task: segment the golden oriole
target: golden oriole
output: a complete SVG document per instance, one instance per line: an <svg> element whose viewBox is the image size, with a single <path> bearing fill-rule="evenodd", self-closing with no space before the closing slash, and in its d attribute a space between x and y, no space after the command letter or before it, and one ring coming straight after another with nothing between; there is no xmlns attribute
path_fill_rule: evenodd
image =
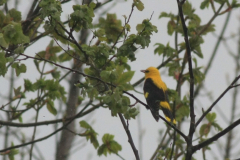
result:
<svg viewBox="0 0 240 160"><path fill-rule="evenodd" d="M167 86L166 85L162 80L160 74L160 73L157 68L153 67L149 67L149 68L145 70L141 70L141 72L145 73L145 80L143 89L144 91L144 95L146 99L147 103L151 110L151 112L156 121L160 120L159 119L159 110L160 108L163 112L167 121L171 122L175 124L176 124L176 121L173 116L171 107L170 106L168 102Z"/></svg>

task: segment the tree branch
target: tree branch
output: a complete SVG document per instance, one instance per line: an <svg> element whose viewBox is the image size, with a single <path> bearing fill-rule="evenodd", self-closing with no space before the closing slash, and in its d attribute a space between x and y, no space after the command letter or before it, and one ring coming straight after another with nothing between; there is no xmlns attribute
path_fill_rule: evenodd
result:
<svg viewBox="0 0 240 160"><path fill-rule="evenodd" d="M12 149L18 148L32 144L34 144L34 143L42 141L49 138L65 128L66 127L75 119L82 114L84 110L89 106L87 104L81 111L72 118L65 124L61 127L50 134L44 137L37 139L36 140L25 143L18 145L17 145L10 147L0 150L0 152L4 152Z"/></svg>
<svg viewBox="0 0 240 160"><path fill-rule="evenodd" d="M117 86L111 83L107 82L105 82L101 79L97 77L91 76L77 70L70 68L66 67L51 61L43 58L37 54L40 57L38 58L34 57L23 54L19 54L21 55L31 59L40 60L42 60L50 63L61 68L66 69L74 73L77 73L83 75L85 77L87 77L93 79L98 80L98 81L111 86L113 87L117 87ZM187 138L187 136L179 130L173 125L163 118L163 117L159 115L159 117L175 130L186 140ZM143 102L137 98L137 97L130 93L126 91L123 91L123 93L128 95L133 98L139 103L143 105L147 108L149 108L148 105Z"/></svg>
<svg viewBox="0 0 240 160"><path fill-rule="evenodd" d="M128 141L130 144L135 156L136 160L140 160L139 153L138 155L138 150L136 148L132 138L131 134L125 121L121 113L118 113L118 115L126 132L128 137Z"/></svg>
<svg viewBox="0 0 240 160"><path fill-rule="evenodd" d="M204 75L206 76L211 66L215 56L216 56L217 51L219 47L221 41L222 41L224 33L225 33L229 20L230 19L231 11L229 11L225 20L224 25L222 29L221 33L216 43L212 54L206 67L204 71ZM203 85L203 83L200 83L196 88L194 95L195 98L198 94Z"/></svg>
<svg viewBox="0 0 240 160"><path fill-rule="evenodd" d="M0 125L4 126L19 127L31 127L45 125L60 123L71 120L71 119L75 117L74 115L73 117L63 118L54 120L46 121L39 122L35 123L18 123L6 121L1 121L0 119ZM85 115L91 112L96 109L102 105L100 102L98 105L96 105L93 107L87 110L80 115L75 118L78 118L83 117Z"/></svg>
<svg viewBox="0 0 240 160"><path fill-rule="evenodd" d="M240 124L240 119L239 119L233 123L225 129L217 134L211 138L210 138L207 140L197 145L193 146L193 152L194 152L204 147L217 140L221 137L223 136L234 128Z"/></svg>
<svg viewBox="0 0 240 160"><path fill-rule="evenodd" d="M188 36L188 29L185 23L184 15L183 14L182 5L183 5L185 1L183 1L177 0L178 6L179 14L181 21L182 27L184 34L184 38L186 46L186 51L188 62L189 71L190 79L190 118L191 118L190 122L190 126L189 131L188 138L186 142L187 142L187 147L186 160L191 160L192 154L193 154L192 149L192 138L195 131L195 121L194 104L194 77L192 67L192 65L191 50L189 41Z"/></svg>
<svg viewBox="0 0 240 160"><path fill-rule="evenodd" d="M231 86L228 86L226 90L219 96L207 110L208 111L205 111L199 119L196 124L196 128L202 120L212 109L221 98L231 89L235 87L234 84L239 80L240 76L239 74L238 78L237 76L230 85Z"/></svg>

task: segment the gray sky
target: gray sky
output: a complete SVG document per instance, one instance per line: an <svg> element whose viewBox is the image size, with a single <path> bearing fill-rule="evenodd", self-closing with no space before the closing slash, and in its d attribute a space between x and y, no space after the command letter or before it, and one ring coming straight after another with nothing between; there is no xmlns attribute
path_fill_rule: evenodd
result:
<svg viewBox="0 0 240 160"><path fill-rule="evenodd" d="M142 50L138 50L136 54L137 60L130 63L132 68L135 72L132 82L133 83L144 76L140 71L141 69L145 69L150 66L157 66L162 62L162 58L153 54L155 43L161 43L166 44L169 42L172 47L174 47L174 38L167 35L167 26L168 18L158 19L161 12L168 12L177 13L177 4L175 0L142 0L146 8L141 12L136 9L134 11L129 24L131 25L131 33L136 33L135 27L145 19L149 18L154 11L151 22L158 27L158 33L154 33L151 39L151 43L148 48ZM121 144L123 149L119 154L127 160L131 160L135 159L134 155L128 141L126 134L118 117L111 117L110 110L106 109L100 108L84 120L93 125L94 130L99 133L98 138L101 145L101 138L105 133L109 133L115 135L115 140ZM225 48L221 43L212 67L205 80L205 86L207 90L212 92L213 98L216 99L227 87L234 78L235 68L233 58L230 57ZM142 152L143 160L148 159L151 157L159 142L159 130L165 130L166 126L161 120L157 123L152 116L149 110L146 110L145 107L138 104L140 111L140 118L142 130L144 131L144 136L142 140ZM205 67L216 43L217 37L222 29L226 14L216 18L213 23L216 25L216 30L215 35L211 34L204 37L205 43L201 46L204 58L200 59L193 54L198 60L198 65ZM87 141L85 148L76 150L81 145L82 138L76 136L75 141L76 145L72 151L74 151L71 155L71 160L82 159L102 160L107 159L118 160L119 158L114 155L98 157L94 147ZM41 149L45 159L54 159L55 155L55 136L46 140L35 144ZM123 15L128 16L131 10L132 0L126 2L122 1L112 8L110 3L104 7L111 7L109 13L116 13L119 19L124 20ZM22 74L16 81L15 86L23 85L23 78L27 78L34 82L39 76L36 72L30 59L23 63L27 63L27 74ZM239 26L239 9L233 11L227 30L225 35L229 36L236 33ZM213 14L211 7L203 11L199 9L200 1L194 1L191 2L196 9L196 13L202 18L202 25L210 20ZM207 109L212 103L207 96L196 98L195 104L197 120L201 114L201 107ZM231 91L217 104L223 112L229 120L231 101ZM137 120L129 120L129 127L134 141L137 148L139 148L139 125ZM33 55L39 51L44 50L43 46L47 46L49 42L50 38L46 38L38 42L25 51L26 54ZM168 88L175 89L176 83L172 77L168 77L168 71L165 67L160 70L163 79L166 83ZM53 125L38 127L37 132L36 139L45 136L53 131ZM53 115L49 114L47 110L43 109L40 113L39 121L51 120L55 118ZM1 76L0 81L1 95L9 92L8 82ZM66 18L68 14L72 12L71 2L63 6L62 18ZM228 43L235 54L237 49L237 37ZM25 14L29 7L25 0L21 1L20 10ZM22 128L21 131L25 133L30 138L32 134L32 128ZM33 118L32 115L36 112L30 112L28 118L24 117L23 122L27 123ZM213 144L212 148L218 158L223 158L221 154ZM222 128L226 127L227 123L218 116L218 121ZM187 122L183 124L183 132L187 134L189 124ZM182 94L188 94L188 88L189 84L185 83ZM144 96L138 93L132 92L140 99L145 102ZM201 151L198 151L194 156L198 159L202 159ZM179 42L185 40L179 34ZM207 156L210 160L212 155L207 151ZM137 90L142 92L142 86L138 86ZM219 140L220 144L224 144L223 138ZM83 119L76 119L76 126L79 121ZM14 140L15 145L20 143L16 140ZM98 18L94 18L94 22L98 22ZM196 133L198 134L200 127L198 127ZM28 98L34 96L28 94ZM78 132L82 131L78 126ZM4 100L3 105L8 101ZM8 78L10 72L8 70ZM66 81L62 83L66 85ZM33 2L29 0L27 2Z"/></svg>

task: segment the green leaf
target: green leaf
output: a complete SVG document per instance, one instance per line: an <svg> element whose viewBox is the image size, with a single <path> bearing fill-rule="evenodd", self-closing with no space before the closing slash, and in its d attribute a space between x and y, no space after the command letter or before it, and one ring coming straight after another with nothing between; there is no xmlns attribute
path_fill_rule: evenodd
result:
<svg viewBox="0 0 240 160"><path fill-rule="evenodd" d="M215 25L214 24L208 25L207 29L206 27L205 29L206 25L200 26L198 28L199 32L200 31L204 28L205 28L201 35L205 35L210 32L214 32L215 30Z"/></svg>
<svg viewBox="0 0 240 160"><path fill-rule="evenodd" d="M215 122L211 123L211 125L218 131L222 131L223 130L220 126L220 125Z"/></svg>
<svg viewBox="0 0 240 160"><path fill-rule="evenodd" d="M70 56L70 55L73 55L73 51L68 51L68 53L65 53L65 52L61 54L58 57L59 62L65 62L68 61L72 59L72 56ZM70 53L68 54L68 53ZM71 54L69 55L69 54Z"/></svg>
<svg viewBox="0 0 240 160"><path fill-rule="evenodd" d="M107 153L112 154L110 153L118 154L118 152L122 150L122 149L121 145L117 143L114 139L114 135L108 134L104 134L103 138L102 136L102 140L103 144L98 148L98 154L99 156L103 155L107 156Z"/></svg>
<svg viewBox="0 0 240 160"><path fill-rule="evenodd" d="M30 99L30 101L28 102L26 102L22 105L24 105L28 108L30 108L37 104L36 101L37 103L37 99Z"/></svg>
<svg viewBox="0 0 240 160"><path fill-rule="evenodd" d="M6 26L2 29L3 31L4 38L6 42L7 43L16 45L18 44L29 43L29 37L25 36L22 31L22 27L20 23L12 22Z"/></svg>
<svg viewBox="0 0 240 160"><path fill-rule="evenodd" d="M20 74L21 73L26 73L26 68L25 64L21 64L17 62L18 63L13 63L12 66L12 68L15 68L16 74L18 77Z"/></svg>
<svg viewBox="0 0 240 160"><path fill-rule="evenodd" d="M208 113L206 116L207 120L210 122L214 122L216 118L217 114L216 116L216 113L212 112L214 113Z"/></svg>
<svg viewBox="0 0 240 160"><path fill-rule="evenodd" d="M158 46L156 49L155 47L154 54L158 54L157 53L160 55L164 53L165 45L164 45L160 43L157 43L153 46Z"/></svg>
<svg viewBox="0 0 240 160"><path fill-rule="evenodd" d="M92 1L89 6L87 4L83 5L73 5L73 10L75 11L71 14L70 15L71 18L69 22L69 26L72 27L74 26L74 28L77 32L78 31L83 28L86 29L92 26L92 21L94 16L94 9L95 5Z"/></svg>
<svg viewBox="0 0 240 160"><path fill-rule="evenodd" d="M105 70L100 73L101 79L103 79L105 81L109 80L109 77L111 73L111 71L107 71Z"/></svg>
<svg viewBox="0 0 240 160"><path fill-rule="evenodd" d="M121 90L126 90L124 91L133 90L133 86L130 84L125 83L125 84L118 85L119 88L121 88Z"/></svg>
<svg viewBox="0 0 240 160"><path fill-rule="evenodd" d="M211 126L210 124L203 124L200 129L199 134L202 136L208 137L206 136L209 134Z"/></svg>
<svg viewBox="0 0 240 160"><path fill-rule="evenodd" d="M35 90L34 86L31 82L30 80L26 79L24 79L24 83L25 91L34 91Z"/></svg>
<svg viewBox="0 0 240 160"><path fill-rule="evenodd" d="M61 75L60 73L62 72L58 71L55 69L55 70L51 72L52 77L55 79L59 79Z"/></svg>
<svg viewBox="0 0 240 160"><path fill-rule="evenodd" d="M14 93L15 97L19 97L22 93L21 90L21 86L19 86L16 90L14 87Z"/></svg>
<svg viewBox="0 0 240 160"><path fill-rule="evenodd" d="M176 105L176 119L177 121L181 121L184 117L189 117L190 112L189 105L189 100L185 95L184 97L179 103L179 100L176 100L177 104Z"/></svg>
<svg viewBox="0 0 240 160"><path fill-rule="evenodd" d="M183 11L184 15L192 16L193 13L192 6L189 2L190 1L186 1L183 5Z"/></svg>
<svg viewBox="0 0 240 160"><path fill-rule="evenodd" d="M92 1L89 5L90 8L94 9L96 6L97 5L93 2Z"/></svg>
<svg viewBox="0 0 240 160"><path fill-rule="evenodd" d="M140 12L141 11L144 9L144 4L139 0L134 0L134 4Z"/></svg>
<svg viewBox="0 0 240 160"><path fill-rule="evenodd" d="M2 33L0 33L0 46L4 47L5 48L9 47L8 46L8 44L5 40Z"/></svg>
<svg viewBox="0 0 240 160"><path fill-rule="evenodd" d="M15 55L16 54L19 54L24 52L24 46L22 45L20 46L14 50Z"/></svg>
<svg viewBox="0 0 240 160"><path fill-rule="evenodd" d="M137 49L133 44L124 43L121 47L118 48L117 52L117 56L127 56L131 61L135 61L136 59L135 54L134 54Z"/></svg>
<svg viewBox="0 0 240 160"><path fill-rule="evenodd" d="M23 121L22 116L19 116L18 119L21 124Z"/></svg>
<svg viewBox="0 0 240 160"><path fill-rule="evenodd" d="M124 117L129 120L129 119L133 118L134 120L135 118L139 113L139 111L135 108L128 108L127 112L124 113Z"/></svg>
<svg viewBox="0 0 240 160"><path fill-rule="evenodd" d="M91 139L90 140L90 141L96 149L97 147L98 149L99 144L97 138L97 134L93 128L85 121L84 120L79 122L80 126L86 129L87 130L83 133L78 135L86 137L87 140Z"/></svg>
<svg viewBox="0 0 240 160"><path fill-rule="evenodd" d="M210 1L211 0L205 0L201 3L200 7L202 10L209 7Z"/></svg>
<svg viewBox="0 0 240 160"><path fill-rule="evenodd" d="M239 8L240 7L240 3L237 2L237 0L233 0L231 5L233 9L234 8Z"/></svg>
<svg viewBox="0 0 240 160"><path fill-rule="evenodd" d="M129 82L132 78L135 72L133 71L127 71L129 72L125 72L121 74L120 73L120 77L119 75L116 82L117 85L122 84Z"/></svg>
<svg viewBox="0 0 240 160"><path fill-rule="evenodd" d="M142 32L145 27L145 25L143 24L138 24L136 27L136 31L137 29L138 33Z"/></svg>
<svg viewBox="0 0 240 160"><path fill-rule="evenodd" d="M8 13L11 17L12 17L13 21L17 22L21 22L22 17L21 16L21 12L20 12L13 8L14 9L9 10Z"/></svg>
<svg viewBox="0 0 240 160"><path fill-rule="evenodd" d="M159 19L162 18L169 18L174 19L176 16L175 15L171 13L161 12L160 17L159 15Z"/></svg>
<svg viewBox="0 0 240 160"><path fill-rule="evenodd" d="M6 3L7 0L0 0L0 6L1 6Z"/></svg>
<svg viewBox="0 0 240 160"><path fill-rule="evenodd" d="M59 21L60 19L61 11L62 13L61 3L60 1L52 0L41 0L40 4L39 2L39 7L41 7L40 14L41 14L40 16L43 20L46 17L51 16L52 19ZM51 21L53 25L55 25L55 21Z"/></svg>
<svg viewBox="0 0 240 160"><path fill-rule="evenodd" d="M4 77L7 71L7 69L6 65L7 61L5 57L5 53L4 52L0 52L0 75L2 75Z"/></svg>
<svg viewBox="0 0 240 160"><path fill-rule="evenodd" d="M99 18L99 24L96 26L99 26L99 28L104 30L105 32L106 37L107 39L107 43L113 43L111 42L115 43L118 39L119 38L121 38L123 36L122 31L123 29L121 20L117 19L117 18L116 14L109 14L108 12L106 19L102 18L103 17Z"/></svg>
<svg viewBox="0 0 240 160"><path fill-rule="evenodd" d="M57 116L57 111L55 107L54 106L53 100L52 102L49 98L47 101L47 108L49 112L55 116L56 114Z"/></svg>
<svg viewBox="0 0 240 160"><path fill-rule="evenodd" d="M155 47L154 54L162 55L162 53L165 58L165 56L170 57L171 56L176 52L175 49L170 46L168 42L166 46L164 46L164 45L160 43L156 43L155 46L159 46L156 48Z"/></svg>
<svg viewBox="0 0 240 160"><path fill-rule="evenodd" d="M11 149L9 153L8 152L8 156L9 160L15 160L14 156L18 154L19 152L19 150L17 149ZM11 144L12 148L14 145L14 144L12 141Z"/></svg>
<svg viewBox="0 0 240 160"><path fill-rule="evenodd" d="M174 21L172 20L171 19L168 23L167 27L168 29L168 34L171 35L174 33L176 25Z"/></svg>
<svg viewBox="0 0 240 160"><path fill-rule="evenodd" d="M205 75L200 71L201 67L197 67L199 68L195 68L193 69L194 79L194 83L196 84L200 83L205 79Z"/></svg>
<svg viewBox="0 0 240 160"><path fill-rule="evenodd" d="M127 23L125 27L128 32L130 32L131 28L132 27L128 24Z"/></svg>
<svg viewBox="0 0 240 160"><path fill-rule="evenodd" d="M65 92L63 87L61 86L60 85L58 80L51 79L53 80L46 80L44 84L45 86L45 90L48 90L48 96L52 99L60 98L64 98L64 96Z"/></svg>
<svg viewBox="0 0 240 160"><path fill-rule="evenodd" d="M85 121L83 120L79 122L80 126L86 129L90 129L91 131L92 127Z"/></svg>

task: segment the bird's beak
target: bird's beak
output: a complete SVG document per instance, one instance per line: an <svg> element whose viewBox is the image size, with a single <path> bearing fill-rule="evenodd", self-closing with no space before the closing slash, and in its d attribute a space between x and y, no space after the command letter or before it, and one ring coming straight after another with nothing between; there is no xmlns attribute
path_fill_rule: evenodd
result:
<svg viewBox="0 0 240 160"><path fill-rule="evenodd" d="M141 72L146 73L146 70L141 70Z"/></svg>

